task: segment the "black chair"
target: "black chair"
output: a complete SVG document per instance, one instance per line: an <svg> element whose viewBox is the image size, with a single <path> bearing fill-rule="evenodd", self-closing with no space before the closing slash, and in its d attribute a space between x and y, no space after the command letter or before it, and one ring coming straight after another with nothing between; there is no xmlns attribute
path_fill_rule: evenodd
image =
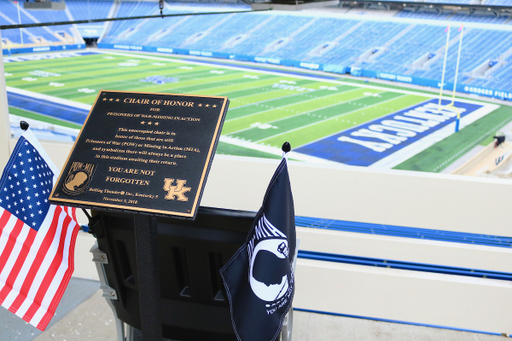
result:
<svg viewBox="0 0 512 341"><path fill-rule="evenodd" d="M238 211L215 208L200 207L195 220L158 218L158 243L161 289L162 327L164 338L185 341L227 341L236 340L231 322L228 301L219 271L244 242L255 216L255 212ZM117 318L118 341L131 341L136 339L135 331L140 328L140 314L135 247L133 215L98 211L93 211L92 230L97 239L97 246L92 249L102 284L104 293ZM283 327L284 334L288 335L291 331L291 322L289 328Z"/></svg>

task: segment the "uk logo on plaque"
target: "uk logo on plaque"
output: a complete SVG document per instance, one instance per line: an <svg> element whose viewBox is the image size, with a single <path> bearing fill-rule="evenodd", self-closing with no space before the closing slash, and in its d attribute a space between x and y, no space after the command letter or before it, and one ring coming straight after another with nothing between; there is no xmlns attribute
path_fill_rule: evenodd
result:
<svg viewBox="0 0 512 341"><path fill-rule="evenodd" d="M57 204L88 208L138 212L194 218L198 207L218 141L229 103L227 97L166 94L159 93L125 92L101 90L84 124L55 187L50 196L50 201Z"/></svg>

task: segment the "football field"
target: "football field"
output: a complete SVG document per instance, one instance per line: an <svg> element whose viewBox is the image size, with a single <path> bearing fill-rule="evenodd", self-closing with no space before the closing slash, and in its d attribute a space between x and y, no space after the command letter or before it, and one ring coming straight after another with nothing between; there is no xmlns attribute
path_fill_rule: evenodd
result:
<svg viewBox="0 0 512 341"><path fill-rule="evenodd" d="M310 162L333 163L371 167L408 169L439 172L479 143L490 143L489 137L512 119L510 108L478 100L456 99L453 108L445 108L451 102L445 98L439 106L436 94L391 87L373 83L352 82L334 75L319 75L287 69L274 69L262 70L255 67L218 62L194 60L169 56L101 51L89 51L4 58L10 113L18 116L33 118L54 124L79 128L85 119L88 109L94 102L99 90L136 91L165 93L228 96L230 103L217 153L248 156L280 158L280 146L287 140L293 147L292 159ZM73 111L57 114L59 106L79 108ZM460 115L461 131L455 134L455 119ZM22 104L27 101L38 102L32 105Z"/></svg>

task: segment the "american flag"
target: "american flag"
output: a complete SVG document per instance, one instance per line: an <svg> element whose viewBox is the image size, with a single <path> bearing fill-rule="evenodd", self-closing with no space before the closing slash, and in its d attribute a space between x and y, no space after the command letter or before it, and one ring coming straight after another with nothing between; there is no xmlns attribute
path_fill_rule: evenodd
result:
<svg viewBox="0 0 512 341"><path fill-rule="evenodd" d="M74 208L51 205L48 199L54 183L59 172L29 128L19 139L0 179L0 301L1 305L41 330L44 330L52 318L74 270L74 247L79 228Z"/></svg>

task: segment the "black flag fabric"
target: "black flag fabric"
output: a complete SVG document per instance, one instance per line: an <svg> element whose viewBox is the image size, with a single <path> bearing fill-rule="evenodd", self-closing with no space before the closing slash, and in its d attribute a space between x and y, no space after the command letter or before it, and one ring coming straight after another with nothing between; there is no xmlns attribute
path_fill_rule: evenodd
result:
<svg viewBox="0 0 512 341"><path fill-rule="evenodd" d="M296 239L294 209L286 158L283 158L268 186L261 208L256 216L251 229L244 244L220 271L229 300L232 320L235 333L239 341L273 341L279 336L284 318L291 306L294 294L294 272L293 267L296 245Z"/></svg>

